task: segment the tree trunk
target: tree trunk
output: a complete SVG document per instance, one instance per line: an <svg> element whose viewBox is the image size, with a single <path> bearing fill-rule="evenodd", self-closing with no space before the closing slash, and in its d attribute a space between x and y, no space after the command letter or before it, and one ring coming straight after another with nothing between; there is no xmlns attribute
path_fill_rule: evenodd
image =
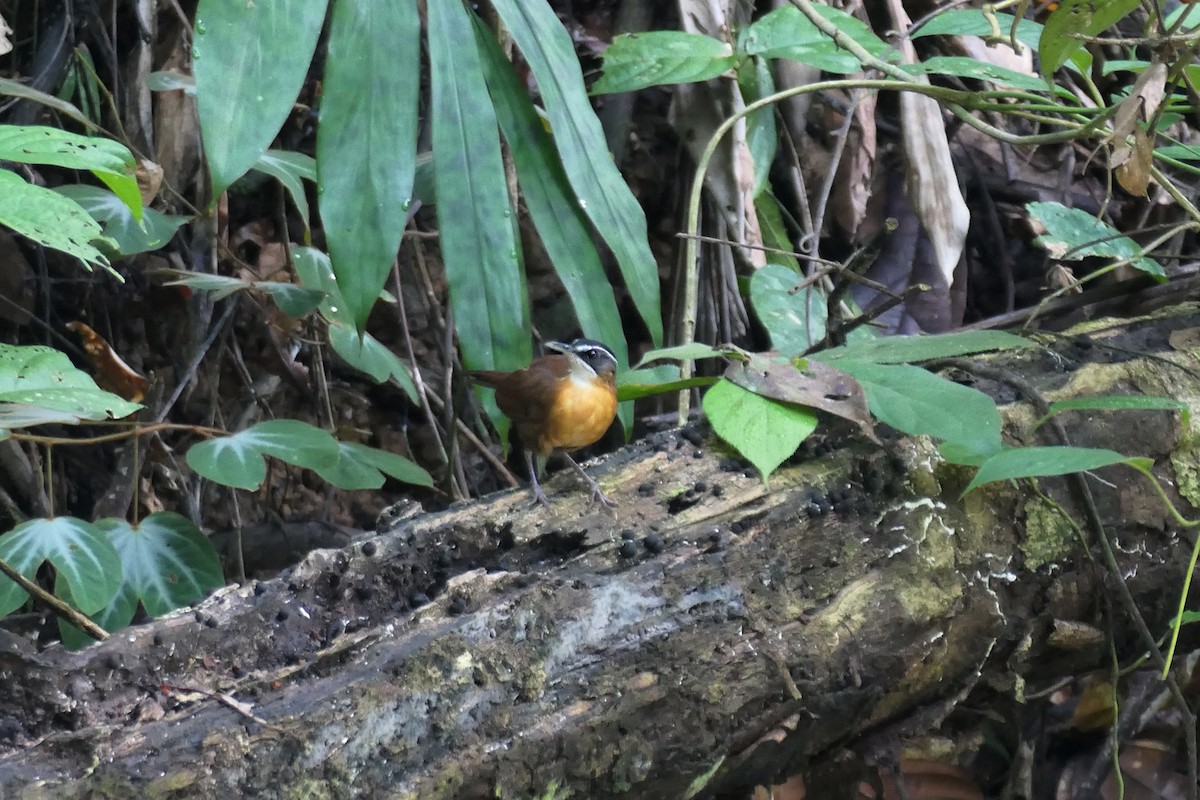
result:
<svg viewBox="0 0 1200 800"><path fill-rule="evenodd" d="M568 472L547 482L554 509L529 509L527 491L507 492L441 512L394 520L376 536L339 550L318 550L276 580L223 590L188 612L129 629L83 652L36 651L14 635L1 642L0 797L550 797L555 786L586 798L711 796L734 792L849 745L865 746L932 729L980 682L1002 691L1037 668L1040 679L1108 663L1104 635L1062 639L1062 629L1096 631L1114 578L1086 556L1066 512L1091 538L1096 535L1067 479L1044 480L1040 496L1027 484L993 484L960 499L972 471L942 463L930 442L885 436L883 448L846 434L827 433L772 477L769 487L705 432L689 430L656 433L591 467L609 495L622 499L615 514L583 507L585 495ZM1055 397L1112 393L1166 395L1186 400L1200 419L1197 350L1170 348L1168 336L1196 323L1192 309L1176 316L988 359L988 367L1021 376ZM1089 481L1129 586L1156 635L1173 609L1190 549L1145 478L1116 466ZM1200 504L1194 436L1171 411L1064 414L1073 443L1155 458L1154 472L1183 509ZM1006 435L1020 444L1049 443L1030 430L1037 415L1027 403L1005 407ZM1143 648L1120 612L1113 621L1121 653ZM979 387L1006 401L1011 387L979 380ZM1112 347L1154 352L1141 357Z"/></svg>

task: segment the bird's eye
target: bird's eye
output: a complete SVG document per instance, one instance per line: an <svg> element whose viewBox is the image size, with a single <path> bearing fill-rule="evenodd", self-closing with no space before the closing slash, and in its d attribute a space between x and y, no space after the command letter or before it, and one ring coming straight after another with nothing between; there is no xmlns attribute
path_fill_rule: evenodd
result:
<svg viewBox="0 0 1200 800"><path fill-rule="evenodd" d="M598 351L594 349L589 349L585 355L586 358L590 360L594 359L598 357Z"/></svg>

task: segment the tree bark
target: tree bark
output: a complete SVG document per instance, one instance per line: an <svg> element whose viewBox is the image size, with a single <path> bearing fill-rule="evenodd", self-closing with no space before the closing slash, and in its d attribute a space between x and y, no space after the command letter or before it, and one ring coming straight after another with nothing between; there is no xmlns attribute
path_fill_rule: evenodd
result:
<svg viewBox="0 0 1200 800"><path fill-rule="evenodd" d="M705 797L732 793L849 746L892 748L901 736L933 729L975 687L1007 690L1037 669L1040 679L1108 663L1105 636L1062 637L1063 629L1097 633L1114 577L1086 555L1068 515L1091 540L1097 534L1066 479L991 485L960 498L972 470L945 464L929 441L885 436L882 449L831 424L766 484L700 429L654 433L590 468L621 506L614 514L591 508L569 472L548 481L553 509L529 509L525 490L387 523L377 535L341 549L318 550L277 579L224 590L186 612L126 630L83 652L37 651L16 635L0 640L0 797L543 797L568 788L574 797ZM1063 414L1074 443L1155 458L1154 472L1184 513L1200 503L1194 422L1200 415L1197 348L1172 348L1197 321L1193 307L1164 320L1115 327L986 360L990 374L1015 374L1055 397L1113 393L1173 396L1193 406L1188 429L1173 411ZM1145 479L1123 467L1100 470L1090 484L1129 587L1156 635L1173 610L1191 547ZM1021 444L1047 443L1029 404L1005 406L1005 436ZM1120 611L1112 621L1121 653L1144 648ZM980 379L976 385L1008 403L1012 387Z"/></svg>

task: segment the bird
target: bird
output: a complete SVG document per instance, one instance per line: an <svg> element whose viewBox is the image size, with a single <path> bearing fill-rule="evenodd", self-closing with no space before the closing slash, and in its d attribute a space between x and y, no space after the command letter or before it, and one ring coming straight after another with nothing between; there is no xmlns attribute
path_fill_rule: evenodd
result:
<svg viewBox="0 0 1200 800"><path fill-rule="evenodd" d="M590 491L590 500L611 508L616 504L603 494L599 486L568 453L595 443L607 432L617 412L616 372L618 365L617 358L609 347L595 340L579 338L566 343L554 341L546 342L546 348L555 353L537 358L527 367L512 372L475 370L468 373L477 384L495 389L498 407L512 422L523 444L535 504L550 506L537 478L549 457L560 452L580 475Z"/></svg>

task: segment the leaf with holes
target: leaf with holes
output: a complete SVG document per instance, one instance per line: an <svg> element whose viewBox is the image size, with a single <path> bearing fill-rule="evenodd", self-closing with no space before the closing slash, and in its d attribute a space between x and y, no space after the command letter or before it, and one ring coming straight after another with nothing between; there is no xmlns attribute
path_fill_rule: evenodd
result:
<svg viewBox="0 0 1200 800"><path fill-rule="evenodd" d="M0 344L0 429L9 429L53 422L72 423L125 417L143 407L100 389L91 377L74 366L65 354L45 346L17 346Z"/></svg>
<svg viewBox="0 0 1200 800"><path fill-rule="evenodd" d="M124 145L107 138L86 136L50 127L34 126L0 125L0 160L31 164L45 164L71 169L90 170L126 205L135 219L141 219L143 210L141 195L134 176L136 163L131 152Z"/></svg>
<svg viewBox="0 0 1200 800"><path fill-rule="evenodd" d="M109 257L96 246L101 245L116 251L116 242L103 236L100 224L77 203L54 191L28 183L12 171L0 168L0 223L40 244L63 252L80 259L87 267L98 266L108 270L114 275L123 280L110 266Z"/></svg>

